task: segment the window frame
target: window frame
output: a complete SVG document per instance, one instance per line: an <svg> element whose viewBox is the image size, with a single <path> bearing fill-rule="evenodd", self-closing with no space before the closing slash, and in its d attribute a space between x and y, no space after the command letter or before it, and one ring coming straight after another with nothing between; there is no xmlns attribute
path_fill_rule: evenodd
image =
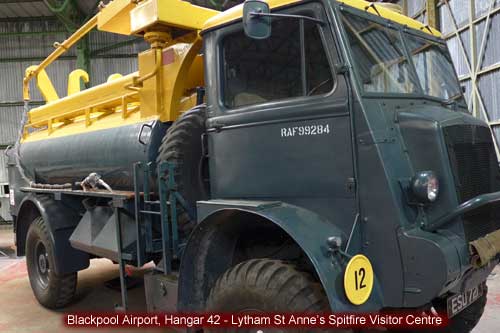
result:
<svg viewBox="0 0 500 333"><path fill-rule="evenodd" d="M461 83L458 78L454 63L446 43L442 43L436 42L432 40L429 40L421 36L415 34L411 34L405 31L400 32L403 33L407 33L411 37L429 42L435 46L440 47L444 47L448 53L442 55L447 57L450 63L453 68L454 76L454 81L461 90ZM414 55L407 39L404 37L407 37L403 35L404 40L403 41L408 52L408 58L411 62L419 81L420 79L414 59ZM424 87L421 82L419 82L423 95L430 98L435 98L441 101L445 100L437 96L431 95L426 93ZM457 102L461 100L466 103L464 94L460 89L460 94L462 95L462 99L457 99ZM463 103L459 103L460 105Z"/></svg>
<svg viewBox="0 0 500 333"><path fill-rule="evenodd" d="M341 28L342 37L346 42L347 53L356 79L354 84L357 86L362 97L370 98L374 98L417 99L425 99L441 103L444 99L425 94L422 88L418 93L386 93L368 92L361 86L359 78L358 66L354 63L354 59L350 45L347 42L349 39L342 20L343 11L368 20L396 30L400 36L409 62L418 79L413 59L409 53L409 48L406 40L404 34L408 34L431 41L448 49L446 42L440 38L434 36L408 27L408 26L397 23L371 13L339 3L334 5L334 11ZM462 97L464 103L458 103L459 107L466 108L465 96ZM455 76L458 81L458 78L455 70Z"/></svg>
<svg viewBox="0 0 500 333"><path fill-rule="evenodd" d="M405 61L409 67L408 69L411 74L415 80L415 82L413 82L417 88L417 92L421 92L422 88L412 60L409 56L406 43L403 38L402 31L395 26L390 24L383 24L374 20L367 19L377 25L385 29L393 31L395 35L397 35L400 40L401 44L401 50L404 57L406 57ZM359 65L353 60L356 76L357 81L361 91L368 95L384 96L387 95L419 95L419 93L411 92L413 93L389 91L391 92L370 91L366 89L362 84L361 75L359 69ZM352 59L355 59L349 37L341 18L341 23L344 29L346 36L346 43L348 46L351 59ZM365 18L349 12L347 14L357 17Z"/></svg>
<svg viewBox="0 0 500 333"><path fill-rule="evenodd" d="M302 103L306 100L308 102L320 101L326 97L333 95L337 91L338 81L338 77L334 70L335 66L340 56L338 50L338 45L327 24L325 26L317 25L318 32L320 36L321 41L328 63L333 81L332 89L327 93L310 96L299 96L280 99L276 99L263 102L233 107L228 107L224 101L225 70L224 61L224 41L226 37L235 33L243 31L243 25L241 21L226 26L217 37L215 41L216 47L217 79L217 102L219 110L227 114L231 113L246 112L270 107L283 107L289 105L294 105ZM281 7L272 13L295 14L300 12L309 11L316 17L328 23L327 9L321 2L313 1L304 3Z"/></svg>

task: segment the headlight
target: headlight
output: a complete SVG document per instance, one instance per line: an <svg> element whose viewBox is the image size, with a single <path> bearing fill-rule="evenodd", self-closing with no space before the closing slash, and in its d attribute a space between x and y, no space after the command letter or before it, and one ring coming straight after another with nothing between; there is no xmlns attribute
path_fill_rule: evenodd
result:
<svg viewBox="0 0 500 333"><path fill-rule="evenodd" d="M430 203L436 201L439 193L439 182L437 177L433 171L421 171L416 174L412 179L411 184L411 188L414 195L417 200L422 203Z"/></svg>

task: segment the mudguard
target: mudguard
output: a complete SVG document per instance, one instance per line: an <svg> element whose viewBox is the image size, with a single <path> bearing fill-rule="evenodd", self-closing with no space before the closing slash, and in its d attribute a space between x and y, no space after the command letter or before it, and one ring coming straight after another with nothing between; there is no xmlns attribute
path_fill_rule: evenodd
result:
<svg viewBox="0 0 500 333"><path fill-rule="evenodd" d="M46 195L36 195L30 192L22 201L16 215L16 243L19 247L24 245L28 229L34 217L41 216L47 225L50 231L50 236L54 245L55 252L55 265L54 270L59 275L75 272L89 267L89 254L73 248L69 242L69 238L80 219L79 215L75 210L68 207L61 201L57 201ZM21 250L24 255L24 246ZM34 209L38 210L38 214L33 210Z"/></svg>
<svg viewBox="0 0 500 333"><path fill-rule="evenodd" d="M288 234L302 249L309 258L314 267L327 295L332 311L339 312L370 312L378 310L382 307L382 295L376 276L372 294L367 302L360 306L355 306L348 301L345 295L343 284L345 266L349 260L349 255L340 253L332 254L327 245L327 239L332 236L341 237L345 245L347 241L346 235L330 221L310 211L303 208L280 202L245 201L227 200L198 201L198 215L199 223L191 235L183 254L180 270L178 310L183 311L202 311L204 307L204 301L208 295L209 290L217 278L231 266L227 253L234 244L222 237L230 238L236 236L225 230L224 235L217 231L221 225L235 223L230 217L239 214L252 214L268 221L278 226Z"/></svg>

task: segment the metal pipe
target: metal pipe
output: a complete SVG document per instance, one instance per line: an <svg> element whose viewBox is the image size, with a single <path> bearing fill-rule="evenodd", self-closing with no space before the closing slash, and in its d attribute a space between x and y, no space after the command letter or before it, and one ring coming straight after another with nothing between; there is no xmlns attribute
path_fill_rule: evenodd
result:
<svg viewBox="0 0 500 333"><path fill-rule="evenodd" d="M27 73L23 81L23 100L30 100L29 87L29 83L31 79L39 74L43 70L56 60L70 48L80 40L84 36L97 26L97 14L87 22L73 34L67 39L63 43L58 44L56 50L54 51L38 65L36 69Z"/></svg>
<svg viewBox="0 0 500 333"><path fill-rule="evenodd" d="M155 68L150 72L142 76L136 77L133 78L133 82L124 86L127 89L136 91L140 91L144 82L152 78L157 76L161 72L162 66L162 52L163 46L156 46L152 48L155 50L155 62L156 60ZM161 86L159 91L164 91Z"/></svg>

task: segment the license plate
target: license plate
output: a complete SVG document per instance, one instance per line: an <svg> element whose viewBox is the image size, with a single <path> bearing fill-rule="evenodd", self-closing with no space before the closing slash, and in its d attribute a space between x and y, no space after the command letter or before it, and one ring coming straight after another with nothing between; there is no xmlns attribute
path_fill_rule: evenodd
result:
<svg viewBox="0 0 500 333"><path fill-rule="evenodd" d="M448 317L450 318L456 315L473 303L482 296L483 292L481 285L479 285L466 291L460 294L457 294L447 299L447 309Z"/></svg>

